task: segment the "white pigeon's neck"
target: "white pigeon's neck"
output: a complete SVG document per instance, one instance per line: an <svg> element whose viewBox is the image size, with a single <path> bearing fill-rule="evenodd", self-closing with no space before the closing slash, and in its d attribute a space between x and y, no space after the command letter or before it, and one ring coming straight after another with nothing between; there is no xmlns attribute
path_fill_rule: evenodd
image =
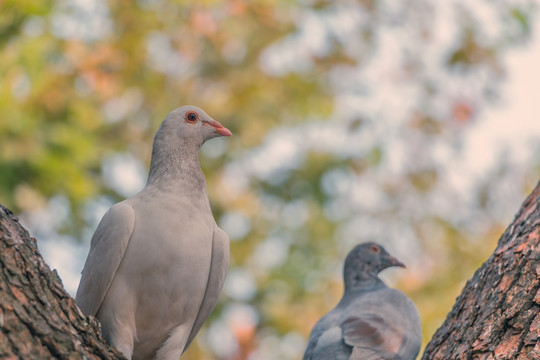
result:
<svg viewBox="0 0 540 360"><path fill-rule="evenodd" d="M187 143L178 143L174 144L166 144L170 146L154 146L147 185L157 186L163 190L180 191L183 193L196 193L201 191L206 192L206 181L199 162L198 155L199 147L193 144Z"/></svg>

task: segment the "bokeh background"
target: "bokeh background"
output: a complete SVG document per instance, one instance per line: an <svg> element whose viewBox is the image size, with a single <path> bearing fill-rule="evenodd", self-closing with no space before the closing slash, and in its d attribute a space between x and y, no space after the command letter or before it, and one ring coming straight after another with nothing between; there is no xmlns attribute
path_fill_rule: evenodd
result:
<svg viewBox="0 0 540 360"><path fill-rule="evenodd" d="M540 41L537 1L427 0L249 1L245 0L209 1L0 0L0 202L14 210L37 241L47 262L59 271L67 290L74 295L93 231L107 207L139 191L145 184L153 136L165 114L182 104L196 104L233 131L233 138L212 140L203 147L200 156L216 221L231 237L231 267L220 303L184 359L300 359L310 331L317 319L336 304L342 293L341 270L343 258L356 243L376 240L409 266L405 269L386 270L384 280L408 294L417 304L423 320L424 346L444 319L462 287L495 247L498 239L540 176Z"/></svg>

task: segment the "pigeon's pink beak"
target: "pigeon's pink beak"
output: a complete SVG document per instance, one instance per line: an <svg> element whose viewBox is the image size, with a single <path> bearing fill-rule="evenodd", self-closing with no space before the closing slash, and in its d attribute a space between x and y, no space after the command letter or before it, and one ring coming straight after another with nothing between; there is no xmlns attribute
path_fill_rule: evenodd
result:
<svg viewBox="0 0 540 360"><path fill-rule="evenodd" d="M219 135L224 136L232 136L232 134L230 130L226 128L220 123L214 120L210 120L208 121L204 121L204 124L207 125L212 126L216 131Z"/></svg>

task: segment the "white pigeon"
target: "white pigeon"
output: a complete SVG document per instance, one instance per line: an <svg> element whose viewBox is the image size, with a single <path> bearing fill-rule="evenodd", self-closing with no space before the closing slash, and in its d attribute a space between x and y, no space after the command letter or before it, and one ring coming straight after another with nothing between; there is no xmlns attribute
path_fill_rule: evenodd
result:
<svg viewBox="0 0 540 360"><path fill-rule="evenodd" d="M218 136L231 136L231 132L209 116L200 107L184 106L174 110L165 118L155 136L148 182L141 192L111 207L103 217L91 240L91 246L76 296L76 302L85 315L95 315L101 321L104 338L129 359L177 360L188 347L214 308L224 283L229 261L229 238L216 224L211 211L206 190L206 183L198 158L198 151L205 141Z"/></svg>

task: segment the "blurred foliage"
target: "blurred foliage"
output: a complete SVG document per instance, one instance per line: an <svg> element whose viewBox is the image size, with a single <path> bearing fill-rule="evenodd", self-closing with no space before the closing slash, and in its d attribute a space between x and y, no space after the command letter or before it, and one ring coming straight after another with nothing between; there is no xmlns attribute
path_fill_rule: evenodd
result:
<svg viewBox="0 0 540 360"><path fill-rule="evenodd" d="M65 220L55 224L55 231L86 242L95 224L86 211L105 196L112 203L127 195L106 180L106 160L117 154L128 154L148 166L152 138L161 120L171 109L184 104L196 104L233 131L234 137L225 142L204 145L201 158L215 215L230 234L245 226L233 239L231 266L238 283L255 281L253 294L227 288L218 307L185 358L192 359L299 358L312 325L341 297L341 261L355 242L377 239L412 265L407 271L391 273L390 279L415 300L423 317L425 342L444 319L466 279L488 257L508 220L498 201L502 189L510 182L517 188L511 195L519 198L532 187L539 170L520 172L505 162L475 185L475 191L463 199L449 178L458 176L435 155L442 143L453 154L459 154L462 138L469 125L479 120L484 106L497 100L499 84L505 71L503 59L507 51L527 40L532 30L534 2L459 2L443 5L436 1L414 0L395 3L388 1L199 1L140 0L136 2L44 1L0 1L0 202L23 215L47 208L51 198L66 198L69 210ZM492 22L478 20L486 11L493 14Z"/></svg>

